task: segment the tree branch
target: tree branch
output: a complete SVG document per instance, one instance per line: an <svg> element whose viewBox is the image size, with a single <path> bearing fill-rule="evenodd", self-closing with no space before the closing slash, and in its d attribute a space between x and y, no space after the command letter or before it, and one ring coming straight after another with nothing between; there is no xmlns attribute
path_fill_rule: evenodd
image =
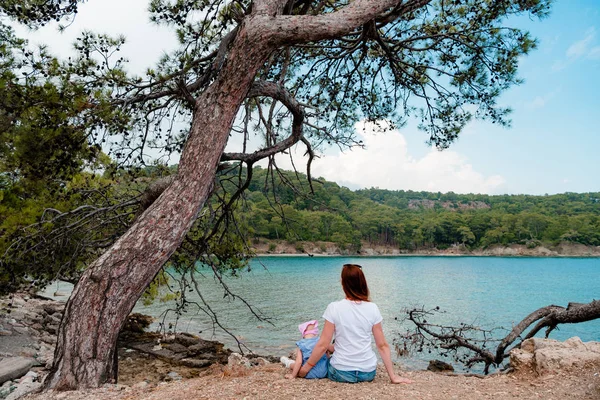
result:
<svg viewBox="0 0 600 400"><path fill-rule="evenodd" d="M304 110L300 103L283 87L273 82L260 80L255 82L249 92L247 97L256 97L263 96L270 97L279 101L286 106L293 116L292 129L292 134L287 138L268 147L249 154L245 153L224 153L221 158L221 161L226 161L239 160L250 164L285 150L297 143L302 137L302 128L304 120Z"/></svg>
<svg viewBox="0 0 600 400"><path fill-rule="evenodd" d="M432 0L410 0L404 3L400 0L354 0L348 5L337 11L323 15L313 16L306 15L290 16L284 15L273 18L265 24L267 33L271 35L278 44L294 44L305 43L320 40L336 38L350 33L355 29L378 17L382 16L391 8L402 5L394 15L396 19L406 13L427 5Z"/></svg>

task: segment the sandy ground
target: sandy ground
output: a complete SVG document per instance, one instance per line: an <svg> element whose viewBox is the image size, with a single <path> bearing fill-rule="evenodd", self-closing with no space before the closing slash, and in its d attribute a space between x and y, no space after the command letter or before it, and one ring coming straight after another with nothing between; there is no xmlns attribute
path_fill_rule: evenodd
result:
<svg viewBox="0 0 600 400"><path fill-rule="evenodd" d="M155 385L142 382L132 386L110 385L100 389L86 391L38 394L27 398L40 400L61 399L69 400L140 399L173 400L194 399L335 399L343 400L354 399L459 399L463 400L496 399L600 399L600 364L569 371L561 371L542 376L520 373L493 376L485 378L443 375L427 371L414 371L400 373L415 382L407 385L391 385L384 371L379 371L375 380L369 383L351 384L334 383L328 380L284 379L285 369L281 365L271 364L250 369L231 370L218 366L213 366L197 378Z"/></svg>

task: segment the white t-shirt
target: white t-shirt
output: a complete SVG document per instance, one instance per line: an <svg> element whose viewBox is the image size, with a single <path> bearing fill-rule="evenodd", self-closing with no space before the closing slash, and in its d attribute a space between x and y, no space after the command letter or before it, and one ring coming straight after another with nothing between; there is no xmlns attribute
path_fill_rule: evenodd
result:
<svg viewBox="0 0 600 400"><path fill-rule="evenodd" d="M370 372L376 369L377 359L371 345L372 327L383 320L376 303L368 302L356 302L345 299L340 301L330 303L324 313L323 318L335 325L335 350L330 360L331 365L335 368L342 371L353 371Z"/></svg>

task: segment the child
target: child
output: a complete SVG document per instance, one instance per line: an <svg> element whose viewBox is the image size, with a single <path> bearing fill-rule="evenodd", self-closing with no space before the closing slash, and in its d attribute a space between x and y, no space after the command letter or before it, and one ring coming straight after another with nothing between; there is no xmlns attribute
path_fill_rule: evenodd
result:
<svg viewBox="0 0 600 400"><path fill-rule="evenodd" d="M298 326L303 338L296 343L298 347L296 353L296 361L292 360L287 357L281 357L281 362L288 368L292 369L292 373L286 375L286 378L293 379L297 376L301 367L308 359L312 353L313 349L319 338L318 321L316 320L312 320L303 323ZM325 354L309 372L306 376L306 379L313 379L324 378L327 376L328 362L328 357ZM328 351L333 352L333 345L330 345Z"/></svg>

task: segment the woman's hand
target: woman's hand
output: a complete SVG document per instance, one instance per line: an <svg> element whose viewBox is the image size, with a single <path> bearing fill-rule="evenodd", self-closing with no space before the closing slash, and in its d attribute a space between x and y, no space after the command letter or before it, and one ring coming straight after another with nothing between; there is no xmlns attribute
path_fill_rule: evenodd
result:
<svg viewBox="0 0 600 400"><path fill-rule="evenodd" d="M410 384L415 382L407 378L401 377L396 375L392 375L394 376L390 377L391 383L396 384Z"/></svg>

